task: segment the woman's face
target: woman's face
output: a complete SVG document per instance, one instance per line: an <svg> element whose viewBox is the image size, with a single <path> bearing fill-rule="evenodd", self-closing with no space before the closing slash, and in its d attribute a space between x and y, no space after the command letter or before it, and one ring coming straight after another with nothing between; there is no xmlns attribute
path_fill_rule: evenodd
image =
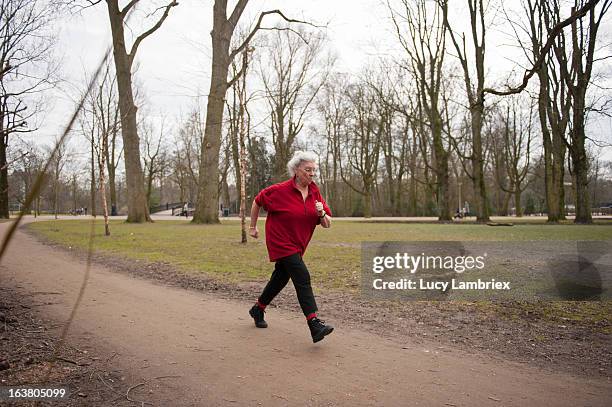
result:
<svg viewBox="0 0 612 407"><path fill-rule="evenodd" d="M296 173L297 182L303 185L307 185L311 183L316 175L317 171L317 164L313 162L303 161L298 167Z"/></svg>

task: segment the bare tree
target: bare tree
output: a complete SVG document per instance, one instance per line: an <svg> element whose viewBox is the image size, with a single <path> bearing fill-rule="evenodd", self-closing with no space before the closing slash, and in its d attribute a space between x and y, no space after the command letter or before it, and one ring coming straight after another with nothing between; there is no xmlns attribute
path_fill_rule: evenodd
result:
<svg viewBox="0 0 612 407"><path fill-rule="evenodd" d="M109 170L107 160L112 155L114 160L115 139L119 128L119 117L117 101L113 89L114 81L110 66L106 64L102 77L98 79L98 85L90 89L82 106L80 122L82 132L88 140L90 145L90 196L91 214L95 217L97 213L97 197L100 197L102 205L102 212L104 219L105 235L110 237L109 211L107 193L107 182L106 171ZM112 146L113 151L109 153L109 145ZM116 167L112 166L113 174Z"/></svg>
<svg viewBox="0 0 612 407"><path fill-rule="evenodd" d="M103 151L105 143L107 144L106 140L104 140L108 138L108 133L101 133L101 138L99 147L97 150L97 157L99 173L99 182L100 194L102 198L103 213L105 230L105 236L110 236L109 214L107 201L106 194L106 187L105 164L106 156Z"/></svg>
<svg viewBox="0 0 612 407"><path fill-rule="evenodd" d="M513 21L516 37L527 58L534 66L533 71L538 77L538 117L542 136L544 171L545 193L547 209L548 222L555 223L565 218L564 197L565 193L564 180L566 153L567 149L564 140L564 135L568 126L571 102L571 97L564 83L559 77L559 70L552 53L551 48L560 41L561 29L553 38L549 35L560 23L560 12L549 9L550 3L546 1L534 0L526 0L523 4L523 11L526 18L526 24L522 25ZM519 34L520 31L527 33L528 40L524 42ZM544 40L548 34L548 40Z"/></svg>
<svg viewBox="0 0 612 407"><path fill-rule="evenodd" d="M36 96L53 85L52 77L56 68L50 55L53 39L48 27L57 13L56 2L45 0L0 0L0 179L0 218L9 218L7 149L12 134L31 132L37 129L34 120L35 116L41 109L41 101L36 101Z"/></svg>
<svg viewBox="0 0 612 407"><path fill-rule="evenodd" d="M90 155L89 160L90 168L90 211L91 215L95 218L97 213L97 192L98 190L96 182L97 178L96 171L96 130L93 122L88 134L87 132L85 137L88 137L90 144Z"/></svg>
<svg viewBox="0 0 612 407"><path fill-rule="evenodd" d="M219 193L218 188L219 170L219 155L221 144L222 127L224 111L224 102L227 89L242 75L241 71L228 81L229 68L232 61L245 49L262 26L263 20L267 15L275 14L288 22L302 22L297 20L289 19L279 10L266 11L261 13L255 25L240 45L230 50L233 34L247 5L250 0L238 0L228 17L227 0L215 0L213 8L212 51L212 64L211 81L207 106L205 132L201 149L202 155L199 174L197 207L193 219L193 223L219 223L218 212Z"/></svg>
<svg viewBox="0 0 612 407"><path fill-rule="evenodd" d="M612 0L604 0L598 8L592 8L588 13L586 18L575 21L571 24L571 32L567 41L563 34L553 48L559 65L561 79L565 83L572 98L571 128L566 142L572 159L572 174L574 179L576 210L575 223L592 223L590 200L588 188L589 180L589 161L587 156L586 141L587 137L585 132L587 113L586 95L591 79L595 57L597 38L602 19L612 5ZM584 1L576 0L572 9L572 14L583 5ZM559 8L559 0L553 0L553 7Z"/></svg>
<svg viewBox="0 0 612 407"><path fill-rule="evenodd" d="M58 146L53 154L53 148L49 148L48 150L51 155L52 187L52 198L54 216L57 220L60 209L59 197L61 185L61 177L68 158L68 152L66 146L56 141L55 145Z"/></svg>
<svg viewBox="0 0 612 407"><path fill-rule="evenodd" d="M241 243L247 243L246 208L247 156L246 140L249 138L250 130L250 117L248 109L248 105L251 99L247 92L247 76L249 64L256 47L248 46L244 48L242 58L242 65L239 69L235 60L232 63L232 71L234 76L242 69L242 74L239 80L235 82L232 87L232 103L227 102L228 114L228 125L229 146L233 164L236 183L238 206L241 219Z"/></svg>
<svg viewBox="0 0 612 407"><path fill-rule="evenodd" d="M179 201L182 203L186 202L188 193L189 177L185 162L180 150L178 149L173 152L171 159L171 167L170 180L175 184L176 184L179 190Z"/></svg>
<svg viewBox="0 0 612 407"><path fill-rule="evenodd" d="M13 167L12 178L19 178L19 185L10 185L13 190L14 200L19 203L22 208L25 203L26 197L30 194L36 179L41 173L44 163L44 153L37 146L34 142L20 140L13 152L16 155L12 161L14 163ZM35 207L34 215L36 216L37 212Z"/></svg>
<svg viewBox="0 0 612 407"><path fill-rule="evenodd" d="M159 29L167 18L172 8L179 4L174 0L158 10L162 11L161 15L151 27L136 37L128 52L125 37L126 20L130 12L141 0L131 0L124 8L120 8L117 0L106 0L113 41L113 51L119 96L119 104L121 115L121 129L124 149L128 202L128 222L140 223L150 221L149 210L144 189L144 183L140 155L140 145L137 124L137 108L134 101L132 82L132 67L137 51L143 40Z"/></svg>
<svg viewBox="0 0 612 407"><path fill-rule="evenodd" d="M389 89L391 93L383 99L391 104L392 108L399 116L396 127L397 136L386 140L386 145L382 148L386 158L391 155L391 160L385 158L385 166L390 167L388 161L395 163L391 171L396 178L395 199L395 213L402 213L402 179L405 173L409 178L407 191L408 197L407 216L417 216L418 200L418 183L426 184L428 189L432 186L429 180L425 182L419 178L422 172L426 173L428 169L426 157L421 157L422 137L425 127L425 121L422 113L422 107L419 101L420 97L413 79L413 74L406 64L400 61L395 76L389 78Z"/></svg>
<svg viewBox="0 0 612 407"><path fill-rule="evenodd" d="M166 154L166 149L163 141L166 135L166 132L163 119L156 137L153 133L157 133L151 124L145 124L143 132L144 134L144 149L143 153L145 173L147 206L152 206L151 198L153 187L153 182L163 170L164 158Z"/></svg>
<svg viewBox="0 0 612 407"><path fill-rule="evenodd" d="M96 103L94 104L97 117L102 129L103 134L101 147L108 174L108 181L111 211L111 215L116 216L117 214L116 172L123 150L120 145L117 137L121 129L120 111L116 83L116 75L113 74L111 68L107 65L101 82L97 91Z"/></svg>
<svg viewBox="0 0 612 407"><path fill-rule="evenodd" d="M512 97L506 101L505 112L500 112L501 126L500 130L501 136L501 146L508 184L500 183L500 188L504 191L514 196L515 213L517 217L522 216L521 197L522 192L527 188L528 184L526 180L530 166L532 141L534 137L534 111L535 107L532 103L526 110L524 98Z"/></svg>
<svg viewBox="0 0 612 407"><path fill-rule="evenodd" d="M239 148L239 176L237 182L240 185L239 194L241 225L241 243L247 243L247 227L246 223L247 211L246 193L247 153L245 139L249 136L250 122L250 116L248 110L248 102L246 92L246 80L249 57L248 53L254 49L246 47L243 52L243 67L242 84L239 88L238 96L239 108L238 114L239 118L238 144Z"/></svg>
<svg viewBox="0 0 612 407"><path fill-rule="evenodd" d="M372 196L377 176L382 139L381 134L385 120L384 113L376 110L376 96L370 87L356 84L349 88L349 94L352 110L352 122L349 130L345 135L343 142L344 152L341 156L340 166L341 170L341 177L348 186L363 197L363 213L366 218L372 217ZM351 180L353 172L358 175L358 182ZM343 170L342 161L347 164L347 168Z"/></svg>
<svg viewBox="0 0 612 407"><path fill-rule="evenodd" d="M586 104L587 90L591 80L595 58L597 34L604 14L608 11L612 3L604 0L598 8L598 1L575 1L569 17L562 20L562 2L558 0L546 1L526 0L523 7L528 18L529 26L528 30L534 67L532 72L537 72L539 79L539 114L543 137L546 193L549 222L556 222L564 217L564 187L563 183L566 148L570 153L576 203L576 223L592 223L588 189L589 160L587 156L585 126L589 108ZM567 26L571 26L569 36L562 28ZM549 36L545 44L543 39L545 34ZM524 50L529 48L521 43Z"/></svg>
<svg viewBox="0 0 612 407"><path fill-rule="evenodd" d="M239 139L242 114L241 110L243 109L241 98L247 99L243 94L247 90L242 88L243 84L246 85L244 80L239 80L233 84L230 100L226 102L228 115L228 127L227 132L232 165L234 172L234 176L238 193L238 207L241 207L242 199L240 192L242 188L242 183L240 157L240 143ZM232 74L236 75L240 70L237 64L237 60L232 61ZM243 59L245 64L249 59Z"/></svg>
<svg viewBox="0 0 612 407"><path fill-rule="evenodd" d="M399 216L402 206L402 183L410 162L406 156L409 140L409 124L405 115L404 103L400 99L400 94L403 87L401 84L405 79L402 72L395 69L393 61L382 61L376 73L367 78L368 84L376 95L377 110L384 119L381 130L381 147L382 159L385 181L383 186L387 195L386 204L383 204L385 213L390 213L394 216Z"/></svg>
<svg viewBox="0 0 612 407"><path fill-rule="evenodd" d="M275 155L273 178L273 182L279 182L286 178L286 164L292 156L294 143L304 124L304 118L322 85L324 84L330 68L330 60L320 69L323 36L301 30L296 31L280 28L269 36L269 42L266 47L267 51L262 57L260 71L270 114L270 127Z"/></svg>
<svg viewBox="0 0 612 407"><path fill-rule="evenodd" d="M494 111L486 121L483 133L488 145L487 151L490 159L491 167L494 181L497 188L492 189L493 202L497 208L496 212L498 216L508 216L509 201L512 196L508 191L509 186L508 171L509 164L506 147L503 120L503 113ZM458 208L463 207L460 199Z"/></svg>
<svg viewBox="0 0 612 407"><path fill-rule="evenodd" d="M104 219L105 233L106 237L110 235L108 204L106 192L106 155L105 151L111 131L106 120L108 111L103 101L104 93L104 84L108 75L105 75L99 87L92 89L88 95L87 100L81 111L81 126L83 133L89 140L91 150L90 153L90 196L91 214L95 217L98 211L96 211L98 191L102 202L102 211Z"/></svg>
<svg viewBox="0 0 612 407"><path fill-rule="evenodd" d="M90 144L90 183L91 197L90 201L92 215L96 216L96 191L100 189L96 176L97 168L96 149L100 148L106 167L111 211L111 215L117 215L117 201L116 172L122 152L118 136L121 126L120 114L116 83L116 77L111 66L107 63L103 68L103 72L99 81L89 94L81 112L81 127ZM98 147L97 142L103 143Z"/></svg>
<svg viewBox="0 0 612 407"><path fill-rule="evenodd" d="M102 203L102 207L105 231L105 236L110 236L110 231L108 205L106 190L105 162L106 158L104 151L104 147L108 142L109 132L105 128L97 114L94 114L94 120L92 124L92 139L91 143L92 149L92 165L97 164L98 177L98 183L97 187L99 190ZM95 206L95 193L92 193L92 215L96 217ZM92 93L94 99L92 104L95 106L98 95ZM92 170L92 179L95 180L95 174L95 170ZM91 184L95 185L95 181Z"/></svg>
<svg viewBox="0 0 612 407"><path fill-rule="evenodd" d="M347 92L349 86L347 77L339 74L335 74L325 84L319 94L317 105L317 109L322 116L325 127L326 142L324 163L321 167L323 182L330 187L326 194L326 198L331 207L336 211L344 206L343 197L340 191L340 166L342 150L343 136L347 131L351 111L350 102Z"/></svg>
<svg viewBox="0 0 612 407"><path fill-rule="evenodd" d="M466 93L469 105L471 137L471 151L470 156L472 171L470 175L472 180L475 194L477 222L489 222L489 216L487 190L485 180L482 135L483 122L485 103L484 105L485 57L486 43L485 0L466 0L469 12L471 29L470 33L474 52L474 58L475 76L473 76L467 52L465 35L459 36L452 28L448 13L448 0L437 0L442 12L443 20L453 44L463 72Z"/></svg>
<svg viewBox="0 0 612 407"><path fill-rule="evenodd" d="M171 177L174 183L178 186L180 202L195 202L197 194L198 171L200 164L200 149L203 136L203 124L200 114L201 108L196 104L191 112L183 122L179 129L174 144L176 148L172 154L171 163L172 168Z"/></svg>
<svg viewBox="0 0 612 407"><path fill-rule="evenodd" d="M442 71L445 53L445 43L447 28L439 9L430 7L425 0L415 1L401 0L402 10L396 11L388 4L398 39L407 55L407 66L415 81L418 98L417 102L421 107L424 115L416 120L424 120L428 128L432 143L435 178L438 215L440 221L451 221L450 200L449 153L443 139L443 102L441 96L441 87L443 83Z"/></svg>

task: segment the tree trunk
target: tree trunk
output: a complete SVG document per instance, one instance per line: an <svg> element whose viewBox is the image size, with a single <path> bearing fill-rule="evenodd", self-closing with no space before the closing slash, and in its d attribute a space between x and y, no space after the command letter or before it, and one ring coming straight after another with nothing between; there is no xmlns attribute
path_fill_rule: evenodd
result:
<svg viewBox="0 0 612 407"><path fill-rule="evenodd" d="M76 174L74 174L72 180L72 184L73 204L73 214L76 215L77 205L77 189Z"/></svg>
<svg viewBox="0 0 612 407"><path fill-rule="evenodd" d="M403 209L402 204L402 178L401 176L396 187L395 192L395 201L394 216L402 216Z"/></svg>
<svg viewBox="0 0 612 407"><path fill-rule="evenodd" d="M236 106L237 93L234 89L234 105L232 108L235 116L233 121L233 125L230 125L229 134L230 132L231 153L234 169L234 173L236 181L237 199L237 206L241 212L242 210L242 201L244 198L242 194L242 185L243 181L242 174L242 169L241 154L238 137L239 121ZM246 190L245 195L246 197Z"/></svg>
<svg viewBox="0 0 612 407"><path fill-rule="evenodd" d="M589 165L585 147L584 124L584 118L574 118L573 139L571 155L573 166L573 170L575 178L575 203L576 209L575 223L584 224L590 224L593 222L591 212L589 191L588 190L588 173ZM579 107L575 109L575 116L585 111Z"/></svg>
<svg viewBox="0 0 612 407"><path fill-rule="evenodd" d="M367 183L364 187L363 200L364 198L364 217L367 218L371 218L372 216L372 199L371 186Z"/></svg>
<svg viewBox="0 0 612 407"><path fill-rule="evenodd" d="M144 188L144 180L140 157L139 139L137 129L137 109L134 103L131 73L131 64L126 49L123 22L116 0L108 0L107 3L113 41L113 52L116 72L119 97L119 106L121 114L121 130L123 139L126 176L128 211L127 222L140 223L151 221Z"/></svg>
<svg viewBox="0 0 612 407"><path fill-rule="evenodd" d="M564 202L564 176L565 146L561 137L557 132L556 127L550 130L547 118L547 112L549 100L548 90L548 86L541 83L548 83L548 77L544 74L539 74L540 86L538 108L540 123L540 127L542 131L544 156L546 201L548 215L547 220L548 223L557 223L561 220L565 219Z"/></svg>
<svg viewBox="0 0 612 407"><path fill-rule="evenodd" d="M500 216L508 216L509 211L508 210L509 202L511 198L511 195L507 193L504 194L502 209Z"/></svg>
<svg viewBox="0 0 612 407"><path fill-rule="evenodd" d="M239 108L239 115L238 119L239 127L240 169L240 175L238 179L240 182L239 198L240 202L241 228L241 243L245 244L247 243L246 208L246 169L247 165L246 158L246 150L245 139L247 131L245 125L246 97L246 71L243 74L242 88L240 89ZM247 51L245 51L245 59L247 56Z"/></svg>
<svg viewBox="0 0 612 407"><path fill-rule="evenodd" d="M104 154L102 153L99 158L100 159L99 164L99 173L100 171L99 183L100 191L102 199L103 211L105 232L105 236L110 236L109 218L107 201L106 192L106 186L105 175L104 170L105 172Z"/></svg>
<svg viewBox="0 0 612 407"><path fill-rule="evenodd" d="M563 140L564 135L553 132L552 148L553 154L552 159L552 191L555 196L552 202L557 205L555 213L556 212L558 220L566 220L565 212L565 192L564 183L565 167L566 151L567 149Z"/></svg>
<svg viewBox="0 0 612 407"><path fill-rule="evenodd" d="M59 184L59 180L56 178L54 181L54 196L53 200L54 214L54 219L58 219L58 208Z"/></svg>
<svg viewBox="0 0 612 407"><path fill-rule="evenodd" d="M515 204L515 211L516 217L521 217L523 216L521 204L521 190L517 187L515 186L514 198Z"/></svg>
<svg viewBox="0 0 612 407"><path fill-rule="evenodd" d="M211 81L207 105L205 132L202 142L201 151L202 156L200 161L197 204L192 222L210 224L219 223L218 209L219 199L218 181L219 177L219 158L225 97L228 86L227 80L230 62L229 57L229 49L233 27L229 27L226 18L226 2L216 0L214 4L213 19L212 41L213 49Z"/></svg>
<svg viewBox="0 0 612 407"><path fill-rule="evenodd" d="M6 153L7 141L8 136L4 134L3 117L0 116L1 123L0 126L0 196L0 218L9 219L10 215L9 210L8 185L8 173Z"/></svg>
<svg viewBox="0 0 612 407"><path fill-rule="evenodd" d="M479 103L471 109L472 113L472 157L473 183L476 205L477 222L484 223L490 221L489 214L488 201L484 173L484 160L482 150L482 121L484 105Z"/></svg>
<svg viewBox="0 0 612 407"><path fill-rule="evenodd" d="M410 164L409 162L410 172L409 195L408 216L418 216L417 209L418 211L418 195L416 174L417 166L417 160L418 148L416 138L414 136L411 148Z"/></svg>
<svg viewBox="0 0 612 407"><path fill-rule="evenodd" d="M153 184L154 172L154 163L152 159L147 170L146 189L146 198L147 206L151 207L151 196L153 187L152 182Z"/></svg>
<svg viewBox="0 0 612 407"><path fill-rule="evenodd" d="M409 192L409 197L408 216L417 216L418 201L417 190L417 182L414 173L411 173L410 179Z"/></svg>
<svg viewBox="0 0 612 407"><path fill-rule="evenodd" d="M432 129L432 133L434 145L435 166L436 176L436 196L437 200L436 205L438 209L438 221L452 221L450 205L450 180L448 162L448 153L444 148L442 137L442 125L440 116L436 108L433 118Z"/></svg>
<svg viewBox="0 0 612 407"><path fill-rule="evenodd" d="M109 169L108 181L110 193L111 213L112 216L116 216L118 214L117 211L118 210L117 203L117 196L115 178L115 172L114 168L111 170Z"/></svg>
<svg viewBox="0 0 612 407"><path fill-rule="evenodd" d="M219 154L221 142L219 135L222 129L223 111L225 92L227 88L226 83L226 75L223 75L223 80L219 80L220 72L215 72L212 77L211 87L208 100L206 126L205 127L205 134L202 147L202 156L199 173L199 183L197 205L192 222L197 223L219 223L218 211L219 193L218 187L219 171Z"/></svg>
<svg viewBox="0 0 612 407"><path fill-rule="evenodd" d="M95 218L96 214L96 190L97 192L96 183L95 159L94 150L94 136L92 132L91 139L91 144L90 149L91 147L90 156L91 173L90 190L90 205L91 213Z"/></svg>
<svg viewBox="0 0 612 407"><path fill-rule="evenodd" d="M115 155L116 137L116 133L113 129L112 135L112 139L110 148L109 150L108 140L106 141L105 150L105 160L107 164L108 180L110 195L111 212L111 216L117 216L117 198L115 177L115 173L116 167L114 153Z"/></svg>

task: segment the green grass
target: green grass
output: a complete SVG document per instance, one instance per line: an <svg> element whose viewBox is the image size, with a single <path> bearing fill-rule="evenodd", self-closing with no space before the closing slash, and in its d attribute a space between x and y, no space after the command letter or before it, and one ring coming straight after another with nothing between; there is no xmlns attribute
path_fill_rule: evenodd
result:
<svg viewBox="0 0 612 407"><path fill-rule="evenodd" d="M95 223L94 249L98 252L139 260L170 263L187 272L205 273L216 278L228 281L259 281L268 278L272 267L267 256L263 223L259 222L262 235L259 240L250 239L246 245L240 243L240 227L238 222L228 221L219 225L194 225L179 221L160 221L153 224L130 224L120 221L111 221L111 237L104 236L102 220ZM357 290L360 279L360 244L364 241L485 241L510 240L516 241L533 240L612 240L612 227L602 226L559 225L523 225L511 227L494 227L470 224L416 224L370 223L343 221L336 221L330 230L317 228L305 257L316 286L325 288ZM52 241L62 245L86 249L89 241L90 222L82 221L44 221L30 224L29 228Z"/></svg>

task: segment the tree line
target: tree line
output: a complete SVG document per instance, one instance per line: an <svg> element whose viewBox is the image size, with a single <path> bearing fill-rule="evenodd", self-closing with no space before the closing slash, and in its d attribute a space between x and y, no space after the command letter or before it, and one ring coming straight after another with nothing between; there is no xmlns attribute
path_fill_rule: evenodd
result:
<svg viewBox="0 0 612 407"><path fill-rule="evenodd" d="M592 206L612 201L610 164L598 158L600 143L587 133L589 121L609 113L609 91L604 87L606 51L598 37L603 18L609 10L611 1L522 0L519 7L507 11L502 3L479 0L465 0L468 20L459 19L447 0L387 1L388 24L398 51L369 64L357 73L338 72L323 28L294 18L279 10L265 11L250 25L240 21L248 1L240 0L229 11L227 1L215 0L213 10L211 86L206 101L198 100L186 116L153 121L134 79L134 60L142 40L151 42L178 3L172 1L152 10L141 33L135 33L128 46L124 30L134 8L152 6L145 1L131 0L121 8L117 0L68 2L71 7L97 7L106 2L114 55L86 95L72 136L87 141L75 152L82 168L74 168L69 145L52 156L45 191L39 199L56 213L86 199L93 213L127 213L129 222L148 222L150 207L171 202L195 203L194 223L218 223L220 207L237 211L263 187L286 178L285 164L296 149L312 149L320 155L320 187L336 214L350 216L434 216L445 222L467 209L482 223L492 215L546 213L550 223L565 219L569 201L577 223L592 223ZM22 202L46 155L36 145L20 142L7 154L8 140L19 140L19 132L36 130L24 118L35 113L27 98L14 93L22 78L12 70L17 58L9 52L3 55L1 127L4 142L0 149L0 215L8 216L8 202ZM514 45L520 49L528 69L517 67L509 77L489 79L488 33L501 18L513 34ZM32 16L37 24L44 18L27 11L44 10L43 3L12 0L1 0L3 28L11 27L11 18ZM43 94L53 82L51 59L33 56L25 62L44 79L28 86ZM34 44L39 25L14 40ZM11 46L9 32L3 36L3 49ZM39 45L42 54L52 48L52 42Z"/></svg>

